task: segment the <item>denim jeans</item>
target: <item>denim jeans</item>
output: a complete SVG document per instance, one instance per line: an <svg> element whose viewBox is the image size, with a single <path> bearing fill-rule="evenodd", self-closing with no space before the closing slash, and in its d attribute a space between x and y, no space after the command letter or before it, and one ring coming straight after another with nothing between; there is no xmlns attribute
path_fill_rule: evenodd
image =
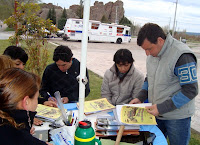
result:
<svg viewBox="0 0 200 145"><path fill-rule="evenodd" d="M188 118L175 120L162 120L156 119L158 128L162 131L166 138L168 137L169 139L170 145L188 145L189 143L191 132L190 128L191 124L191 117Z"/></svg>

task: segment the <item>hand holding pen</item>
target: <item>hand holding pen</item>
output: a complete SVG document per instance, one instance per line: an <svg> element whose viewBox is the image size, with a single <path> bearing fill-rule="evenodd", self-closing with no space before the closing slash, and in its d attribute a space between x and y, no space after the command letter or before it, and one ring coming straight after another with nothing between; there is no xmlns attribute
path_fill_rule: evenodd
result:
<svg viewBox="0 0 200 145"><path fill-rule="evenodd" d="M51 101L56 102L57 104L57 102L56 98L51 96L49 92L47 92L48 96L49 96L48 100Z"/></svg>

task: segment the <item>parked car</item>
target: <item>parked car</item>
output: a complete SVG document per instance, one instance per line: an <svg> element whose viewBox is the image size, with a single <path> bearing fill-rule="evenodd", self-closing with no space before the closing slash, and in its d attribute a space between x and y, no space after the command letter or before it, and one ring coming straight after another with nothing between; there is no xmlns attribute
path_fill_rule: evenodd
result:
<svg viewBox="0 0 200 145"><path fill-rule="evenodd" d="M64 30L60 30L59 31L58 30L56 34L58 37L62 37L64 34Z"/></svg>
<svg viewBox="0 0 200 145"><path fill-rule="evenodd" d="M48 30L44 28L43 31L45 35L44 38L56 38L57 37L55 33L52 33Z"/></svg>

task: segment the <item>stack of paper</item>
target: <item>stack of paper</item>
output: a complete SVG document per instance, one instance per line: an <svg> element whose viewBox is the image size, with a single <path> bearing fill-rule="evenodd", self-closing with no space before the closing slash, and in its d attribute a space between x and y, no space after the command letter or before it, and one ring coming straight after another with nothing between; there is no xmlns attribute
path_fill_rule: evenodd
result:
<svg viewBox="0 0 200 145"><path fill-rule="evenodd" d="M115 143L116 142L110 139L101 139L101 141L102 145L114 145ZM130 143L120 142L119 145L132 145L134 144Z"/></svg>
<svg viewBox="0 0 200 145"><path fill-rule="evenodd" d="M114 115L112 116L97 116L95 128L96 132L96 136L104 137L107 136L116 136L119 130L121 124L122 126L122 123L121 123L116 120ZM124 135L130 134L135 135L139 135L139 131L140 127L139 125L125 125L125 128L123 134Z"/></svg>
<svg viewBox="0 0 200 145"><path fill-rule="evenodd" d="M108 117L106 118L100 117L97 118L96 126L96 130L99 131L118 131L120 127L121 124L120 123L116 121L114 117ZM128 131L135 130L139 130L140 128L140 126L138 125L125 125L124 131L125 130L130 130Z"/></svg>

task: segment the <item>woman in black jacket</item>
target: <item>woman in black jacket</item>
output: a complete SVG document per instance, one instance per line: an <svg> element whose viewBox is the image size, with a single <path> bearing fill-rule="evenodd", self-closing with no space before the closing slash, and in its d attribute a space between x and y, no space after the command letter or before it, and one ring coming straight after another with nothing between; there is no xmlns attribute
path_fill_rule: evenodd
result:
<svg viewBox="0 0 200 145"><path fill-rule="evenodd" d="M5 145L45 145L49 144L50 145L50 143L46 143L34 137L30 134L30 130L32 126L33 122L33 119L36 113L35 111L38 103L37 101L38 99L40 83L40 78L35 75L22 70L17 68L10 68L5 70L4 71L4 72L0 74L0 144Z"/></svg>

